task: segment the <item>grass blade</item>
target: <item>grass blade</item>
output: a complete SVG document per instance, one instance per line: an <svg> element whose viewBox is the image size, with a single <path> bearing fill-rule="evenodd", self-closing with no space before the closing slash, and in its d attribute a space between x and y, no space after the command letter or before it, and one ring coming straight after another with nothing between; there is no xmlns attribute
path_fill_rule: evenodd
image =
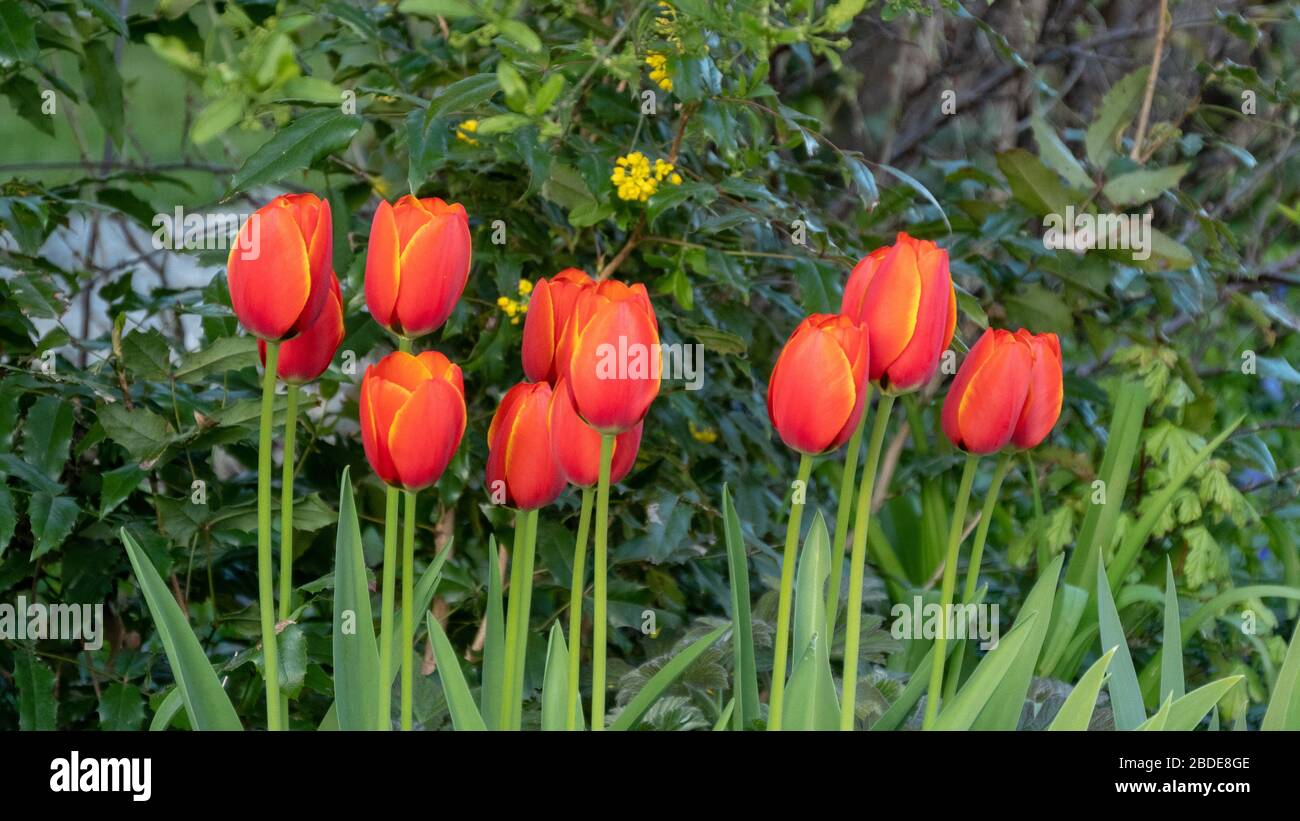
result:
<svg viewBox="0 0 1300 821"><path fill-rule="evenodd" d="M1117 650L1113 664L1113 669L1107 685L1111 699L1116 730L1134 730L1146 720L1145 710L1136 674L1126 641L1124 630L1111 594L1104 563L1097 562L1097 577L1098 621L1102 651L1112 648Z"/></svg>
<svg viewBox="0 0 1300 821"><path fill-rule="evenodd" d="M431 613L426 613L426 620L433 647L439 676L442 683L445 697L455 730L487 730L486 725L474 702L456 654L439 623Z"/></svg>
<svg viewBox="0 0 1300 821"><path fill-rule="evenodd" d="M1058 712L1048 729L1052 731L1083 731L1088 729L1098 696L1108 668L1116 652L1116 648L1112 648L1101 656L1084 674L1076 684Z"/></svg>
<svg viewBox="0 0 1300 821"><path fill-rule="evenodd" d="M733 671L734 707L731 716L732 728L738 731L751 727L761 717L753 635L748 564L740 521L731 499L728 487L724 483L722 503L724 531L727 553L732 607L734 667Z"/></svg>
<svg viewBox="0 0 1300 821"><path fill-rule="evenodd" d="M180 607L148 557L124 527L120 534L135 575L161 640L192 728L199 730L241 730L242 726L231 702Z"/></svg>
<svg viewBox="0 0 1300 821"><path fill-rule="evenodd" d="M684 649L655 674L609 725L610 730L630 730L653 704L699 656L721 636L731 625L720 626Z"/></svg>

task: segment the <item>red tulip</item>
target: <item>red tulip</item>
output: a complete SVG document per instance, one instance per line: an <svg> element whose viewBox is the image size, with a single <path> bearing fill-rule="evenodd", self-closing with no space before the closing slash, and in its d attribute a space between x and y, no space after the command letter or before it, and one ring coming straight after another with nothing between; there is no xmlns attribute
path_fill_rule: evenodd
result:
<svg viewBox="0 0 1300 821"><path fill-rule="evenodd" d="M329 203L312 194L280 195L253 214L242 226L228 257L227 278L233 309L240 323L251 333L262 339L277 341L302 333L316 320L326 302L332 273L332 227Z"/></svg>
<svg viewBox="0 0 1300 821"><path fill-rule="evenodd" d="M846 285L841 310L843 314L866 325L870 334L870 378L891 391L904 392L918 388L932 377L953 336L956 320L956 301L947 252L929 241L918 240L899 232L894 245L878 249L864 257L854 268Z"/></svg>
<svg viewBox="0 0 1300 821"><path fill-rule="evenodd" d="M1052 333L1034 335L1023 329L1015 334L1030 346L1033 356L1028 392L1012 441L1017 448L1028 449L1035 447L1047 436L1058 420L1063 405L1063 388L1062 357L1058 337Z"/></svg>
<svg viewBox="0 0 1300 821"><path fill-rule="evenodd" d="M565 378L576 410L587 423L601 433L622 433L639 425L659 391L661 366L656 315L644 286L640 283L631 286L612 280L606 280L582 292L579 296L559 347L560 376Z"/></svg>
<svg viewBox="0 0 1300 821"><path fill-rule="evenodd" d="M525 375L532 381L546 381L554 385L558 376L557 348L580 293L596 284L585 272L575 268L568 268L561 271L549 280L539 279L532 292L524 324L522 344L522 356Z"/></svg>
<svg viewBox="0 0 1300 821"><path fill-rule="evenodd" d="M388 484L412 490L420 490L436 483L458 448L466 426L467 418L461 369L439 352L426 351L416 356L401 351L390 354L375 365L368 367L363 380L360 397L360 423L366 455L376 474Z"/></svg>
<svg viewBox="0 0 1300 821"><path fill-rule="evenodd" d="M843 315L812 314L797 326L780 353L770 379L767 401L770 420L785 444L801 453L816 454L838 448L849 439L861 420L867 395L870 346L868 331L861 324Z"/></svg>
<svg viewBox="0 0 1300 821"><path fill-rule="evenodd" d="M980 338L958 370L943 404L941 421L944 433L956 447L974 454L987 454L1000 450L1011 441L1021 419L1030 385L1034 353L1029 343L1019 335L1000 329L988 329Z"/></svg>
<svg viewBox="0 0 1300 821"><path fill-rule="evenodd" d="M487 488L493 499L520 510L533 510L544 506L555 500L564 489L565 481L553 454L549 415L553 392L549 384L521 382L510 389L503 398L490 424L488 437L489 451L486 472ZM504 490L504 498L497 497Z"/></svg>
<svg viewBox="0 0 1300 821"><path fill-rule="evenodd" d="M344 318L341 292L337 277L331 272L331 283L326 305L315 322L302 333L281 343L278 354L277 367L277 378L289 383L307 383L319 377L328 367L344 337ZM266 341L258 339L259 356L264 367L266 359Z"/></svg>
<svg viewBox="0 0 1300 821"><path fill-rule="evenodd" d="M568 482L581 487L591 487L597 484L599 476L601 435L582 421L572 403L567 384L562 380L554 389L550 409L550 426L554 456L562 474ZM629 473L636 459L644 422L616 436L612 458L610 484L616 484Z"/></svg>
<svg viewBox="0 0 1300 821"><path fill-rule="evenodd" d="M466 210L461 204L448 204L437 198L419 199L408 194L392 205L381 201L373 218L366 266L365 289L368 308L376 320L392 332L408 337L417 337L436 330L447 320L464 290L470 269L471 243Z"/></svg>

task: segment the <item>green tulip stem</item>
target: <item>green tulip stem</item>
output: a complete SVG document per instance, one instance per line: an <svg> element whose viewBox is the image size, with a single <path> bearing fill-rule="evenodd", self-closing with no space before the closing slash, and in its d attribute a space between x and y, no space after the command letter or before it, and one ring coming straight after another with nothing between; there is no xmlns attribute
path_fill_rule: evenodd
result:
<svg viewBox="0 0 1300 821"><path fill-rule="evenodd" d="M272 441L274 404L279 348L279 342L267 341L266 346L265 368L263 378L258 457L258 562L259 602L267 708L268 731L282 730L281 700L280 695L273 576L271 515L272 495Z"/></svg>
<svg viewBox="0 0 1300 821"><path fill-rule="evenodd" d="M850 568L849 590L846 602L846 626L840 724L840 730L854 730L857 677L866 551L866 547L876 475L884 438L896 396L884 393L878 405L857 500Z"/></svg>
<svg viewBox="0 0 1300 821"><path fill-rule="evenodd" d="M1035 537L1037 562L1037 573L1041 574L1046 568L1050 562L1050 555L1047 550L1046 541L1042 537L1044 511L1036 466L1031 451L1025 450L1024 455L1026 462L1028 481L1032 491L1034 518L1034 527L1032 531Z"/></svg>
<svg viewBox="0 0 1300 821"><path fill-rule="evenodd" d="M395 577L397 561L397 537L399 525L399 489L389 485L386 490L386 504L381 599L381 622L379 642L380 660L379 693L376 726L376 730L391 730L391 695L393 675L393 636Z"/></svg>
<svg viewBox="0 0 1300 821"><path fill-rule="evenodd" d="M585 585L585 564L590 523L594 498L593 488L587 487L582 490L581 512L575 542L569 613L568 672L566 699L566 730L576 730L578 722L581 631L583 596Z"/></svg>
<svg viewBox="0 0 1300 821"><path fill-rule="evenodd" d="M592 731L602 731L605 725L606 655L607 617L606 609L607 537L610 476L615 439L614 434L602 434L599 474L597 490L594 554L594 588L593 657L591 719Z"/></svg>
<svg viewBox="0 0 1300 821"><path fill-rule="evenodd" d="M410 337L404 336L398 336L398 350L407 353L412 353L413 341Z"/></svg>
<svg viewBox="0 0 1300 821"><path fill-rule="evenodd" d="M983 552L992 518L995 512L1001 486L1011 464L1012 452L1008 451L998 461L985 497L979 521L975 533L962 599L963 604L973 602L977 586ZM963 642L954 648L952 661L945 685L945 698L950 698L956 691L961 674L967 642Z"/></svg>
<svg viewBox="0 0 1300 821"><path fill-rule="evenodd" d="M278 620L283 623L289 620L292 609L293 519L296 422L300 387L294 383L286 383L287 402L282 470L281 516L279 559L279 599ZM288 716L288 696L281 694L281 714L287 726Z"/></svg>
<svg viewBox="0 0 1300 821"><path fill-rule="evenodd" d="M513 715L512 694L516 661L516 645L518 641L518 618L522 596L525 542L527 534L527 512L516 509L514 521L514 536L510 562L511 568L506 618L506 631L503 651L502 676L500 684L501 702L498 729L509 729Z"/></svg>
<svg viewBox="0 0 1300 821"><path fill-rule="evenodd" d="M968 454L964 467L950 522L949 535L941 589L939 630L934 642L932 667L922 729L931 729L937 717L944 674L949 616L955 590L960 543L968 501L979 458L977 454Z"/></svg>
<svg viewBox="0 0 1300 821"><path fill-rule="evenodd" d="M837 621L844 555L857 468L860 457L861 448L870 402L870 386L864 401L863 414L848 443L842 473L836 513L828 593L826 635L833 636Z"/></svg>
<svg viewBox="0 0 1300 821"><path fill-rule="evenodd" d="M415 491L406 490L403 494L405 500L401 580L402 640L400 711L401 730L410 731L413 725L414 629L414 590L415 584L414 553L417 500Z"/></svg>
<svg viewBox="0 0 1300 821"><path fill-rule="evenodd" d="M789 638L795 570L801 521L813 459L812 455L802 454L799 465L797 479L792 492L792 506L787 528L782 564L770 698L768 730L781 730Z"/></svg>

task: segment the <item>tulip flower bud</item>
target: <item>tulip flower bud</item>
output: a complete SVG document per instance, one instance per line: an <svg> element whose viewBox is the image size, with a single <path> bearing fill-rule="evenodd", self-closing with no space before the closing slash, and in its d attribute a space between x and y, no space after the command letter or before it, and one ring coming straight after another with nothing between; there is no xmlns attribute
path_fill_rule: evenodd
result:
<svg viewBox="0 0 1300 821"><path fill-rule="evenodd" d="M870 343L867 328L844 315L812 314L797 326L780 353L770 379L767 401L770 420L785 444L801 453L816 454L838 448L849 439L861 420L869 385L868 370Z"/></svg>
<svg viewBox="0 0 1300 821"><path fill-rule="evenodd" d="M1028 392L1012 441L1018 449L1031 449L1044 440L1059 419L1063 403L1063 386L1062 357L1058 337L1052 333L1034 335L1022 329L1015 334L1030 346L1033 356Z"/></svg>
<svg viewBox="0 0 1300 821"><path fill-rule="evenodd" d="M628 285L614 280L606 280L582 292L579 296L559 347L559 375L566 380L575 408L588 425L603 433L622 433L639 425L659 391L661 367L657 318L643 284Z"/></svg>
<svg viewBox="0 0 1300 821"><path fill-rule="evenodd" d="M564 489L565 480L554 457L550 424L550 408L553 391L549 384L521 382L512 387L503 398L490 424L488 436L489 454L486 469L487 489L492 499L520 510L533 510L544 506L555 500Z"/></svg>
<svg viewBox="0 0 1300 821"><path fill-rule="evenodd" d="M904 392L920 388L934 375L943 353L951 341L956 324L956 301L947 252L929 241L916 240L905 233L899 233L893 246L878 249L865 257L855 266L845 287L841 313L864 324L869 330L871 351L870 378L891 392Z"/></svg>
<svg viewBox="0 0 1300 821"><path fill-rule="evenodd" d="M941 420L943 431L955 447L976 454L987 454L1000 450L1010 442L1019 424L1029 391L1034 354L1030 344L1018 335L1002 329L988 329L970 351L954 379L943 404Z"/></svg>
<svg viewBox="0 0 1300 821"><path fill-rule="evenodd" d="M454 455L462 439L467 420L462 373L459 367L438 352L426 351L416 356L400 351L388 355L378 363L367 368L362 384L360 398L360 424L365 452L374 472L388 484L419 491L436 483Z"/></svg>
<svg viewBox="0 0 1300 821"><path fill-rule="evenodd" d="M239 321L249 332L262 339L278 341L304 332L319 316L328 296L332 272L332 226L329 204L312 194L280 195L253 214L242 226L228 256L227 280L234 312Z"/></svg>
<svg viewBox="0 0 1300 821"><path fill-rule="evenodd" d="M330 290L324 308L316 320L303 332L281 343L278 354L277 375L284 382L297 384L309 382L320 376L328 367L344 337L344 318L341 291L337 277L331 272ZM258 342L259 356L264 367L266 359L266 342L259 338Z"/></svg>
<svg viewBox="0 0 1300 821"><path fill-rule="evenodd" d="M561 271L549 280L542 278L534 286L525 318L522 342L522 357L525 374L532 381L546 381L554 385L558 376L557 348L580 293L596 284L585 272L575 268L568 268Z"/></svg>
<svg viewBox="0 0 1300 821"><path fill-rule="evenodd" d="M595 487L599 478L601 435L582 420L573 406L567 385L562 379L554 388L550 410L550 426L554 456L561 473L568 482L581 487ZM610 483L615 485L629 473L636 459L644 422L616 436L612 457Z"/></svg>
<svg viewBox="0 0 1300 821"><path fill-rule="evenodd" d="M419 199L408 194L392 205L381 201L373 218L366 265L365 286L367 305L375 320L394 333L413 338L435 331L448 319L464 290L470 269L471 243L466 210L461 204L448 204L437 198Z"/></svg>

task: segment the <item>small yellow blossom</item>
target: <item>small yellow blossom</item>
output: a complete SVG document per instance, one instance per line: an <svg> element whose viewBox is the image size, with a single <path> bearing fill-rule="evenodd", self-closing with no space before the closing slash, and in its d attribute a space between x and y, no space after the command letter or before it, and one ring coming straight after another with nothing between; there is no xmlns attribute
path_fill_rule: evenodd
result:
<svg viewBox="0 0 1300 821"><path fill-rule="evenodd" d="M696 426L694 422L688 420L688 426L690 434L695 440L705 444L711 444L717 441L718 433L713 427L707 427L702 429Z"/></svg>
<svg viewBox="0 0 1300 821"><path fill-rule="evenodd" d="M669 92L673 91L673 82L668 70L666 54L658 52L649 52L644 61L651 69L649 76L650 80L655 83L663 90Z"/></svg>
<svg viewBox="0 0 1300 821"><path fill-rule="evenodd" d="M675 172L673 164L657 158L652 166L648 158L642 152L632 152L618 159L610 179L615 186L618 195L621 200L645 202L657 192L660 183L666 179L670 184L679 185L683 179Z"/></svg>
<svg viewBox="0 0 1300 821"><path fill-rule="evenodd" d="M478 128L478 121L475 119L470 119L462 122L457 126L456 133L456 138L471 145L478 145L478 141L469 135L476 133Z"/></svg>
<svg viewBox="0 0 1300 821"><path fill-rule="evenodd" d="M522 295L529 295L533 289L533 284L528 279L521 279L518 286L518 292Z"/></svg>

